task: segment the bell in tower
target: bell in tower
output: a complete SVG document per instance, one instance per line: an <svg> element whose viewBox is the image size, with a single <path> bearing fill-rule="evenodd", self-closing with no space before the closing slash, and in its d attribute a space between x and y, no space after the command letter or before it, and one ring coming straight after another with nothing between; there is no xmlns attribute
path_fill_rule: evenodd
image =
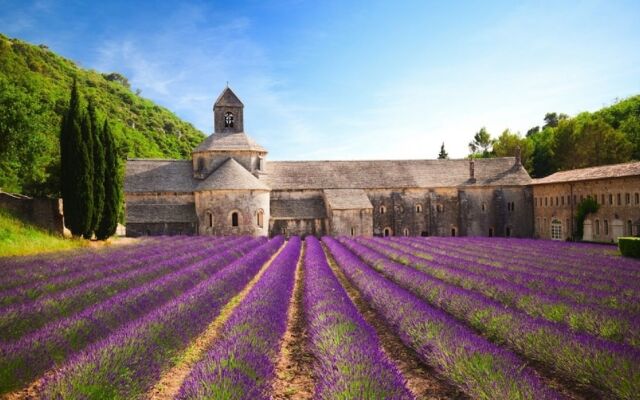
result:
<svg viewBox="0 0 640 400"><path fill-rule="evenodd" d="M244 105L230 88L226 87L214 104L214 125L215 133L234 133L243 132L243 111Z"/></svg>

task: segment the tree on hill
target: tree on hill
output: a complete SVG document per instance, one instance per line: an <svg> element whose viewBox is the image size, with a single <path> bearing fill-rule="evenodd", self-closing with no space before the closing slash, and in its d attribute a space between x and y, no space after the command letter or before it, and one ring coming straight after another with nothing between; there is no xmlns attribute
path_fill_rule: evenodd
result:
<svg viewBox="0 0 640 400"><path fill-rule="evenodd" d="M443 142L441 146L441 147L440 151L438 155L438 159L448 159L449 157L447 151L446 153L444 142Z"/></svg>
<svg viewBox="0 0 640 400"><path fill-rule="evenodd" d="M76 80L72 87L68 109L63 118L61 126L60 137L61 169L61 192L63 199L63 210L65 218L65 224L70 230L74 236L79 236L85 233L89 227L90 216L88 208L86 207L87 183L91 178L83 168L89 163L86 147L83 142L83 134L82 130L83 116Z"/></svg>
<svg viewBox="0 0 640 400"><path fill-rule="evenodd" d="M91 124L91 128L93 148L93 172L94 176L93 183L93 201L94 205L91 226L92 231L96 230L101 219L104 206L105 194L105 155L102 143L103 127L99 124L95 108L91 100L88 106L88 113Z"/></svg>
<svg viewBox="0 0 640 400"><path fill-rule="evenodd" d="M121 192L122 182L121 182L117 152L110 127L108 121L105 120L103 128L101 131L101 142L104 149L105 159L104 188L104 205L100 221L95 231L97 239L103 240L113 235L116 231L121 200Z"/></svg>
<svg viewBox="0 0 640 400"><path fill-rule="evenodd" d="M85 239L89 239L92 237L94 214L95 214L94 205L94 183L93 146L93 136L91 122L91 118L87 112L83 112L81 125L82 139L82 146L80 154L78 154L79 160L78 167L82 175L81 183L78 189L80 198L82 199L81 206L83 215L86 215L86 220L82 234Z"/></svg>

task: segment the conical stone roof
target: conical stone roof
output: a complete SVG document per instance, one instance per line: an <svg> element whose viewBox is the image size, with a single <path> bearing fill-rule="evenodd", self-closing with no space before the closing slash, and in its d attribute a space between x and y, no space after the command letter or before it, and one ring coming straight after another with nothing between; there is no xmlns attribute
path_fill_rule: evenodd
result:
<svg viewBox="0 0 640 400"><path fill-rule="evenodd" d="M244 132L231 132L227 133L215 133L206 138L193 152L222 151L251 151L266 152L266 149L261 146Z"/></svg>
<svg viewBox="0 0 640 400"><path fill-rule="evenodd" d="M197 185L196 191L219 190L265 190L269 191L270 189L265 183L260 181L233 158L229 158L203 181Z"/></svg>

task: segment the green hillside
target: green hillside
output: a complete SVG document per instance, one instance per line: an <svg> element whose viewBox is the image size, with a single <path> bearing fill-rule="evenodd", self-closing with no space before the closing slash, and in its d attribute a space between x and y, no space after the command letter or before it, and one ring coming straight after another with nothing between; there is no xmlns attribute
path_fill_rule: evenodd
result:
<svg viewBox="0 0 640 400"><path fill-rule="evenodd" d="M183 121L170 111L138 95L131 90L125 77L117 73L102 73L81 68L71 61L55 54L44 45L36 46L0 35L0 123L0 187L7 192L19 192L32 195L59 195L59 136L61 116L67 106L72 80L76 78L84 100L92 98L102 120L107 115L114 131L121 157L188 158L192 149L203 140L204 135L190 124Z"/></svg>

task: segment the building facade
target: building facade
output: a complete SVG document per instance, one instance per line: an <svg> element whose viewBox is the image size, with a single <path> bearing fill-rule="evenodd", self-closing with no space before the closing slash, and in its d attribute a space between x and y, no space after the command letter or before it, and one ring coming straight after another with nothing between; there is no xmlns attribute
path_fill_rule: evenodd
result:
<svg viewBox="0 0 640 400"><path fill-rule="evenodd" d="M173 234L210 235L297 235L460 236L498 236L531 237L534 233L534 213L532 180L521 164L519 156L489 159L469 160L279 161L267 161L268 152L245 133L243 117L244 106L231 89L226 88L214 104L214 132L193 151L191 160L132 159L127 161L125 182L126 218L127 236Z"/></svg>
<svg viewBox="0 0 640 400"><path fill-rule="evenodd" d="M575 225L578 205L586 198L592 198L598 205L597 212L588 214L585 218L583 228L583 240L601 242L616 242L619 236L640 236L640 162L633 162L559 172L532 182L534 200L535 236L547 239L565 240L573 236L577 229Z"/></svg>

